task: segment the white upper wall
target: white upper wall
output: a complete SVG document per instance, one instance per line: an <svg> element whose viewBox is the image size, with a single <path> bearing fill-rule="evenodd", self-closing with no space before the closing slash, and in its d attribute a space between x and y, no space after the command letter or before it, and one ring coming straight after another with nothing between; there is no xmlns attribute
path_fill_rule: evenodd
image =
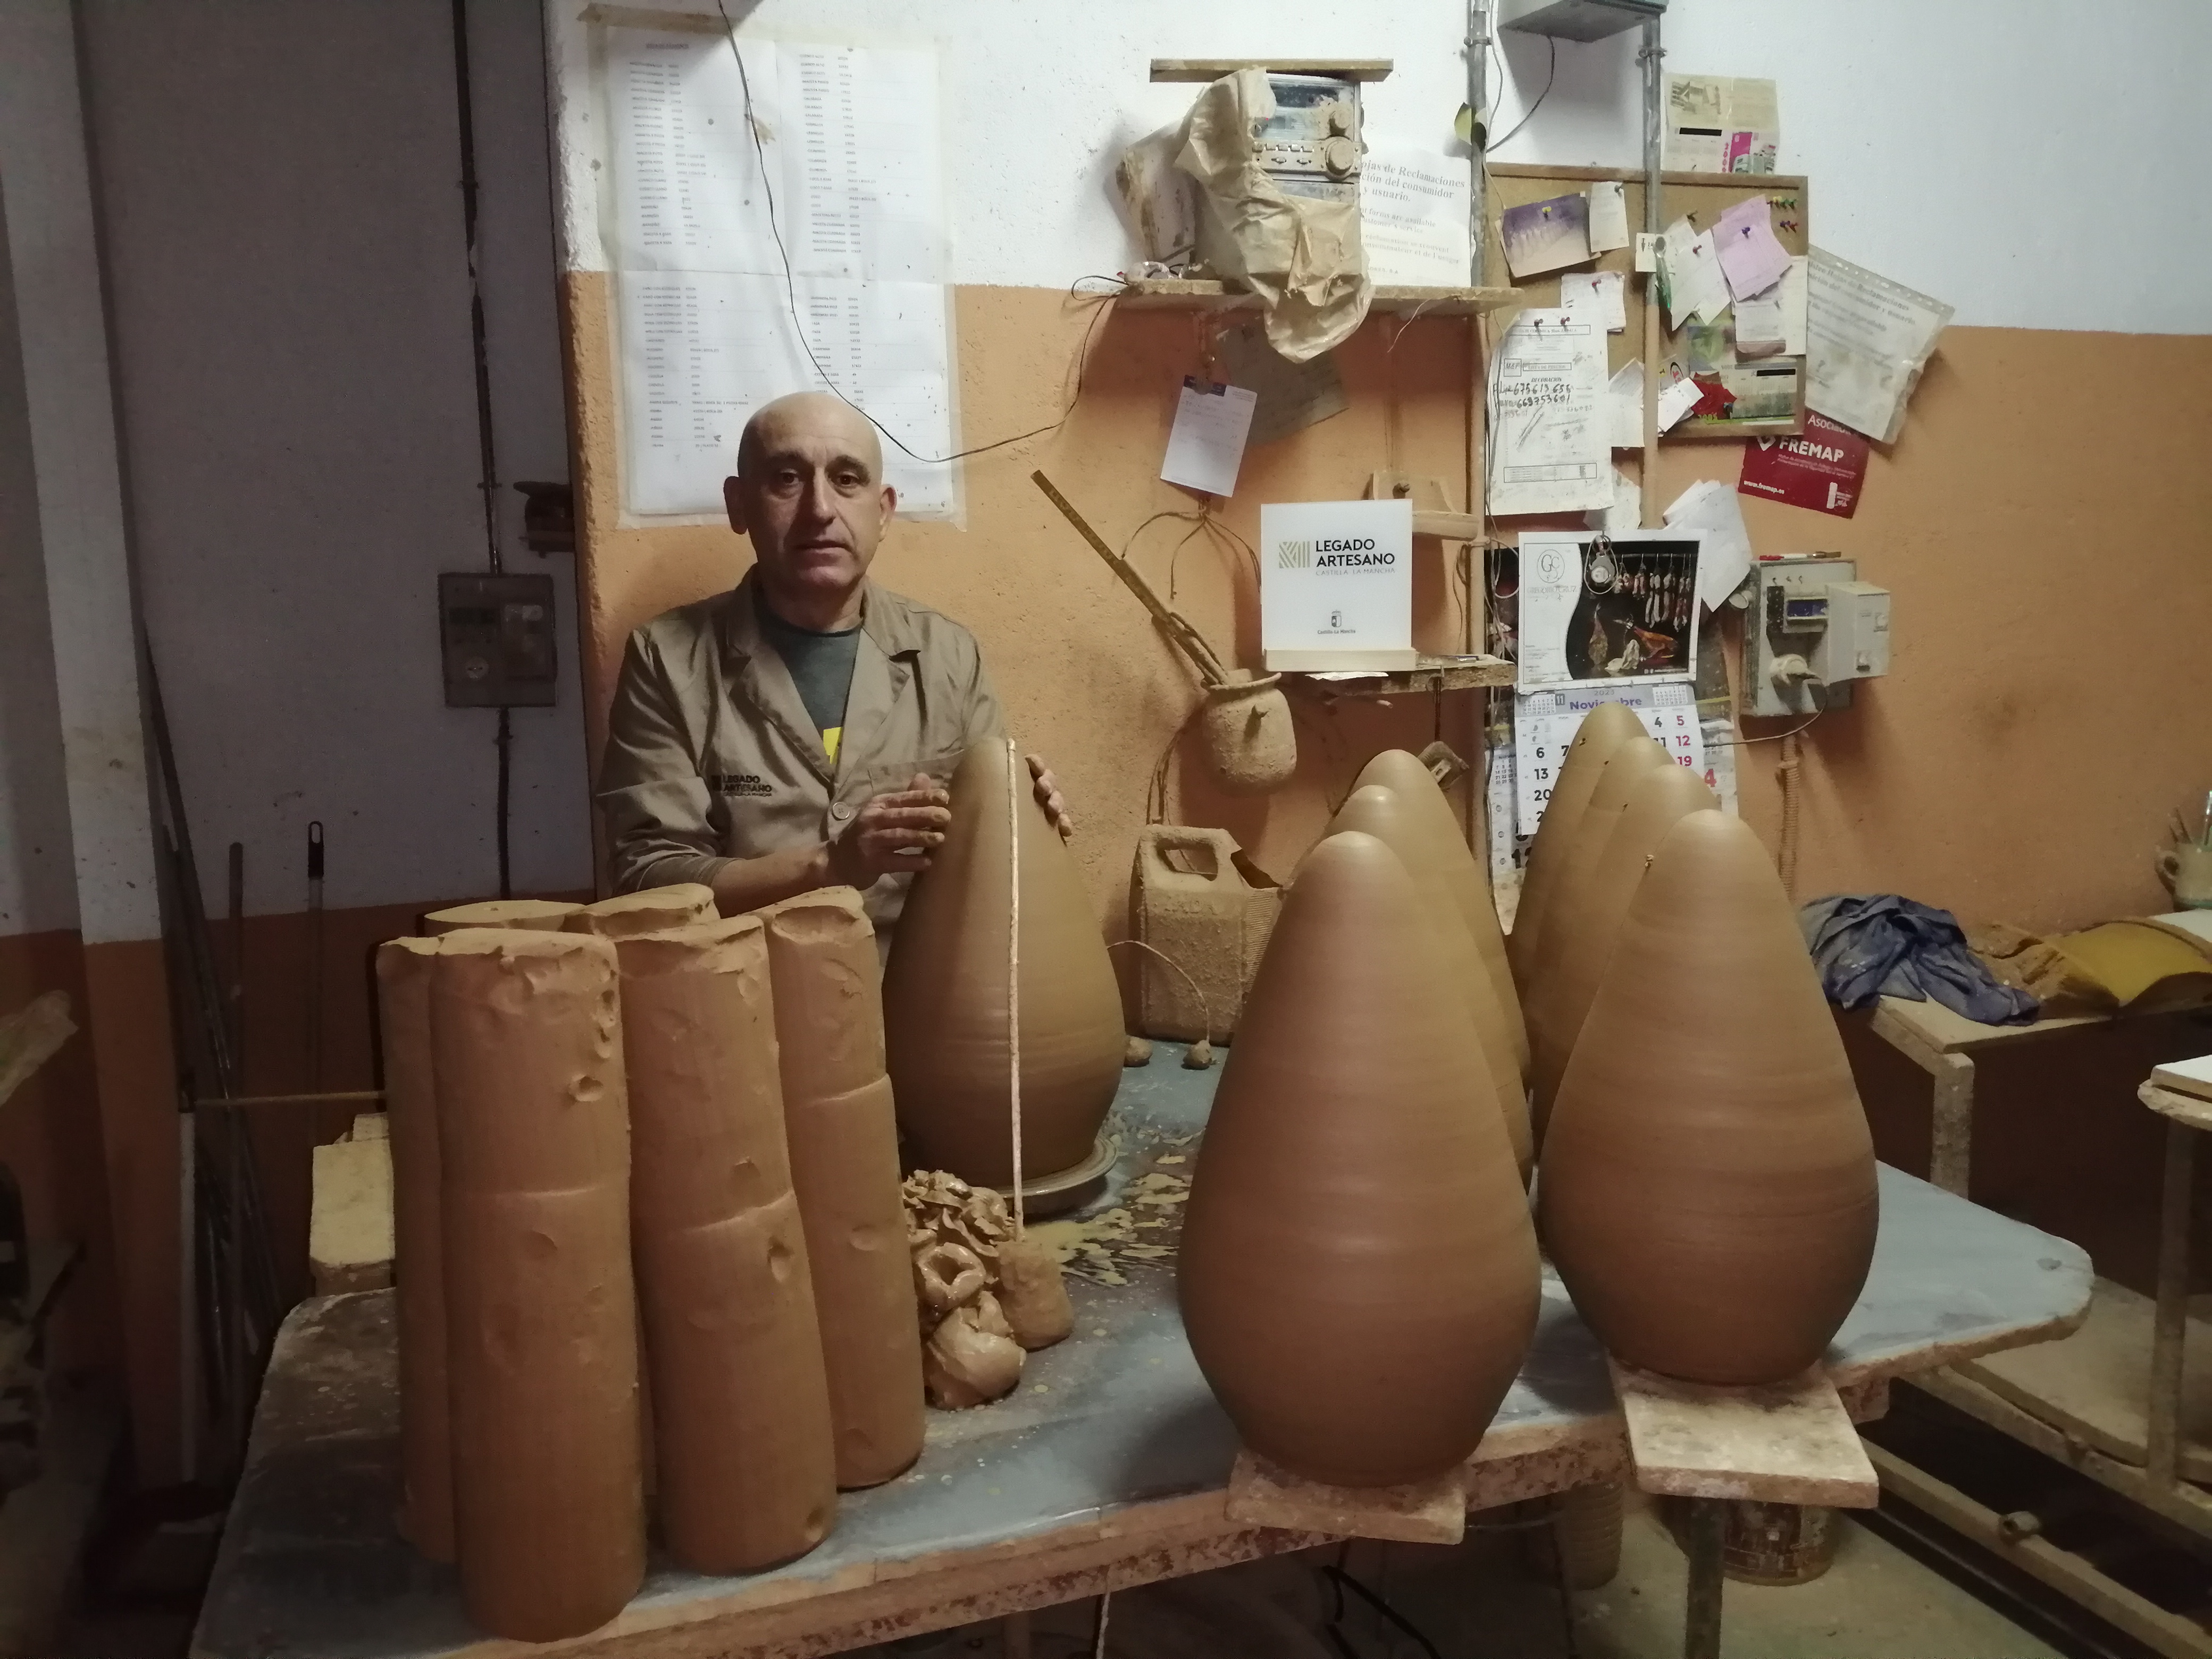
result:
<svg viewBox="0 0 2212 1659"><path fill-rule="evenodd" d="M1953 303L1961 325L2156 332L2212 332L2212 226L2184 168L2212 149L2212 106L2197 80L2212 50L2212 4L2195 0L1674 0L1664 30L1670 70L1771 77L1780 84L1784 170L1810 174L1814 239L1826 248ZM1107 187L1120 142L1180 118L1194 89L1147 82L1152 57L1392 57L1395 72L1366 93L1370 131L1445 149L1466 80L1461 0L1413 0L1364 8L1333 0L1121 0L1091 6L1021 0L767 0L732 3L742 29L797 40L937 41L943 54L957 281L1052 287L1126 266L1134 252L1111 210ZM1536 117L1493 161L1635 167L1642 164L1635 31L1606 42L1559 46L1557 84ZM605 269L588 207L595 146L580 105L564 108L564 168L576 191L565 228L576 268ZM1505 133L1546 83L1547 42L1501 33L1505 84L1492 131ZM578 4L549 0L565 93L582 85L586 46ZM714 14L712 0L672 0L660 8Z"/></svg>

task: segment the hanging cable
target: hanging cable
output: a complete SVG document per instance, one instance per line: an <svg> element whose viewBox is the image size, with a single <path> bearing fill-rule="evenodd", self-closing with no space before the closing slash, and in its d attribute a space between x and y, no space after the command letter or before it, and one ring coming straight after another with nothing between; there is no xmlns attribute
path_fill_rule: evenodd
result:
<svg viewBox="0 0 2212 1659"><path fill-rule="evenodd" d="M1547 38L1549 49L1547 79L1543 90L1512 128L1503 137L1489 143L1484 148L1486 155L1504 146L1526 127L1551 94L1556 81L1558 41L1556 38Z"/></svg>

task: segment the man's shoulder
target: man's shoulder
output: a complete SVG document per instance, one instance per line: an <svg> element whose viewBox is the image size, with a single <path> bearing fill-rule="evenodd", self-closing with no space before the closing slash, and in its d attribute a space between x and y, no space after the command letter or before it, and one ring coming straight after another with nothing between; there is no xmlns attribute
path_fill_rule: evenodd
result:
<svg viewBox="0 0 2212 1659"><path fill-rule="evenodd" d="M696 648L716 638L722 612L732 603L737 590L728 590L664 612L631 631L631 644L642 653L665 662L680 660Z"/></svg>
<svg viewBox="0 0 2212 1659"><path fill-rule="evenodd" d="M890 653L911 650L926 656L945 655L972 659L981 654L974 635L965 626L925 605L878 585L872 585L871 631Z"/></svg>

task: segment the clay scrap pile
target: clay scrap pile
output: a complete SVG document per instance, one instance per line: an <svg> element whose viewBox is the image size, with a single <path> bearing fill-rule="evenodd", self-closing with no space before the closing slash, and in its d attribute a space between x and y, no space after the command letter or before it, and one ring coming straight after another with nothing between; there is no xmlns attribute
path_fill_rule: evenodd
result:
<svg viewBox="0 0 2212 1659"><path fill-rule="evenodd" d="M669 1553L689 1568L718 1574L759 1570L811 1551L833 1527L837 1491L888 1480L920 1455L924 1418L921 1348L904 1252L907 1224L877 989L876 944L857 893L828 889L742 917L718 920L707 889L666 888L586 907L470 906L432 918L435 936L390 941L377 957L395 1175L404 1531L427 1557L456 1562L470 1615L492 1634L536 1642L582 1634L606 1622L635 1595L645 1572L647 1470Z"/></svg>
<svg viewBox="0 0 2212 1659"><path fill-rule="evenodd" d="M976 1188L945 1171L924 1171L910 1176L903 1187L917 1310L924 1341L924 1375L931 1403L948 1410L975 1406L1003 1396L1018 1383L1025 1352L1050 1346L1070 1334L1073 1315L1055 1254L1039 1242L1017 1233L1008 1202L994 1190Z"/></svg>
<svg viewBox="0 0 2212 1659"><path fill-rule="evenodd" d="M1540 1298L1537 1237L1522 1182L1534 1162L1541 1237L1585 1321L1624 1362L1682 1378L1724 1384L1782 1382L1816 1364L1856 1298L1871 1261L1877 1212L1870 1137L1834 1027L1781 885L1757 839L1617 705L1605 704L1577 737L1537 838L1516 933L1501 936L1489 889L1439 788L1414 757L1395 750L1373 760L1289 887L1250 989L1196 1164L1177 1279L1186 1327L1200 1367L1249 1445L1285 1469L1333 1486L1385 1487L1439 1478L1472 1455L1519 1371Z"/></svg>

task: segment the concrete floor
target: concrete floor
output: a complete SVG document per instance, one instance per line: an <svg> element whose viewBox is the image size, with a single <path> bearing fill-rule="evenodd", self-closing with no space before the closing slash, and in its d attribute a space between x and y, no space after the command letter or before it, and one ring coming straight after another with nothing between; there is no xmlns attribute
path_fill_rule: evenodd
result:
<svg viewBox="0 0 2212 1659"><path fill-rule="evenodd" d="M1786 1589L1727 1585L1723 1655L1729 1659L2059 1659L2058 1652L1871 1533L1847 1526L1834 1566L1820 1580ZM1107 1652L1115 1659L1343 1659L1323 1632L1332 1599L1320 1570L1339 1556L1334 1548L1261 1562L1116 1595L1109 1620ZM1444 1659L1565 1659L1570 1653L1556 1592L1525 1572L1513 1534L1475 1534L1458 1547L1355 1545L1350 1568L1425 1633ZM1575 1595L1575 1652L1580 1659L1676 1659L1682 1640L1684 1559L1654 1513L1638 1510L1628 1517L1620 1574L1603 1589ZM869 1659L1004 1659L1000 1630L978 1626L892 1648L862 1650ZM1033 1614L1033 1659L1086 1659L1093 1602ZM1340 1625L1358 1659L1420 1659L1419 1645L1354 1601Z"/></svg>

